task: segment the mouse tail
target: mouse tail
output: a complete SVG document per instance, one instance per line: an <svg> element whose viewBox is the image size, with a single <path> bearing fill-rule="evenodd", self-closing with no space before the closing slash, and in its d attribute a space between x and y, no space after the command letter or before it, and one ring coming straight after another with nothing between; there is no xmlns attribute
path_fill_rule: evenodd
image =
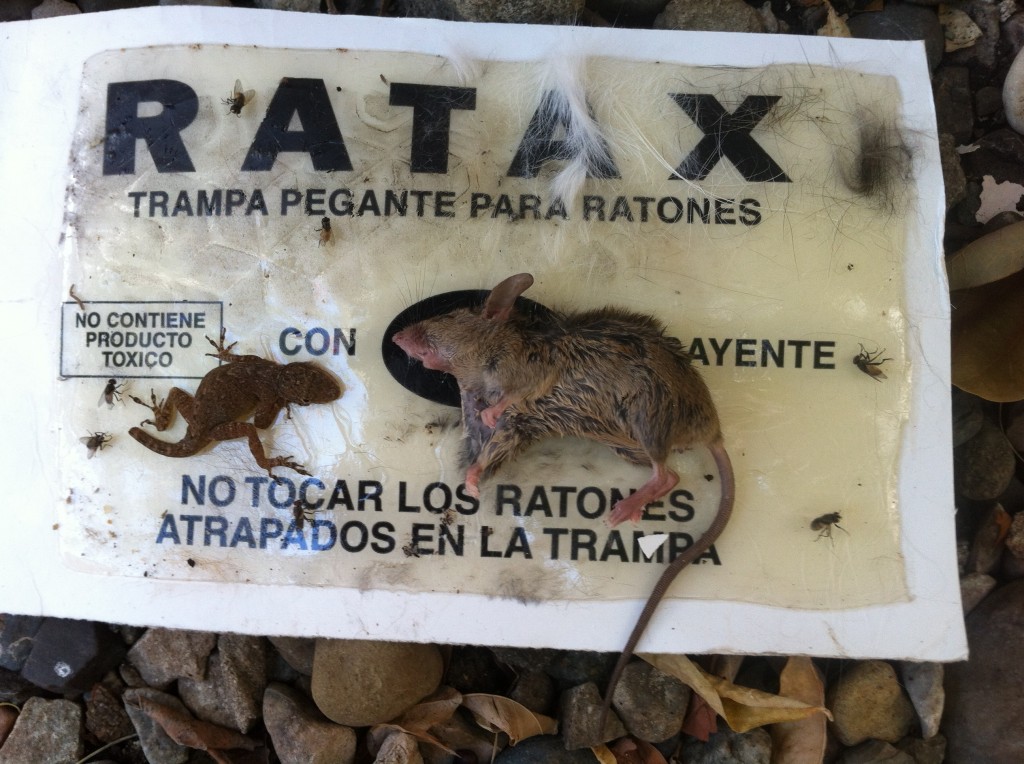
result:
<svg viewBox="0 0 1024 764"><path fill-rule="evenodd" d="M719 473L721 485L721 494L718 510L710 526L700 538L667 566L656 583L617 661L607 685L603 701L598 729L603 731L611 707L614 690L639 641L659 604L682 569L704 554L719 537L730 519L735 499L735 480L731 461L720 436L709 447Z"/></svg>

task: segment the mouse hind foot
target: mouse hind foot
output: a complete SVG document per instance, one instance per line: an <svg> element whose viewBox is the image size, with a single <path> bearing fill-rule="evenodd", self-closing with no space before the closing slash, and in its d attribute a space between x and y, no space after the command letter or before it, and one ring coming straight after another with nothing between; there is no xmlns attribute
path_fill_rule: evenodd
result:
<svg viewBox="0 0 1024 764"><path fill-rule="evenodd" d="M664 463L654 462L652 476L635 492L617 502L609 516L608 521L610 526L614 527L626 521L639 522L647 505L664 497L679 481L679 475L666 467Z"/></svg>

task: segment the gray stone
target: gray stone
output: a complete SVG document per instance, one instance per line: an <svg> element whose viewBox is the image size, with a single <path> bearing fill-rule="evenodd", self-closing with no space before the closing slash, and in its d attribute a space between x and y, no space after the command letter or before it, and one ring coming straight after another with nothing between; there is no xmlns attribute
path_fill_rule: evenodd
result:
<svg viewBox="0 0 1024 764"><path fill-rule="evenodd" d="M591 747L622 736L627 732L614 711L609 712L603 729L598 728L602 710L602 697L595 683L587 683L567 690L562 693L560 701L560 729L566 750L572 750Z"/></svg>
<svg viewBox="0 0 1024 764"><path fill-rule="evenodd" d="M0 749L10 734L17 720L20 711L15 707L11 705L0 705Z"/></svg>
<svg viewBox="0 0 1024 764"><path fill-rule="evenodd" d="M0 22L28 20L32 18L31 13L33 8L39 4L40 0L9 0L0 5Z"/></svg>
<svg viewBox="0 0 1024 764"><path fill-rule="evenodd" d="M150 628L129 650L127 658L135 666L146 683L153 688L163 689L179 678L201 680L206 677L207 663L210 653L218 642L215 633L157 628Z"/></svg>
<svg viewBox="0 0 1024 764"><path fill-rule="evenodd" d="M965 615L974 610L996 586L996 580L991 576L981 573L971 573L961 578L960 582L962 605Z"/></svg>
<svg viewBox="0 0 1024 764"><path fill-rule="evenodd" d="M442 677L443 662L439 651L435 645L352 640L318 639L316 647L311 689L314 701L325 716L340 724L352 727L367 726L392 720L438 688Z"/></svg>
<svg viewBox="0 0 1024 764"><path fill-rule="evenodd" d="M668 0L593 0L586 5L610 20L620 15L629 16L650 16L660 13L667 4Z"/></svg>
<svg viewBox="0 0 1024 764"><path fill-rule="evenodd" d="M958 492L966 498L979 501L996 499L1008 486L1015 470L1015 456L1011 447L1005 436L996 425L986 421L977 434L971 439L954 450L954 478Z"/></svg>
<svg viewBox="0 0 1024 764"><path fill-rule="evenodd" d="M217 641L217 651L210 656L207 674L205 680L179 679L178 692L185 705L199 718L246 734L261 717L262 699L267 682L266 673L266 641L261 637L231 634L221 634Z"/></svg>
<svg viewBox="0 0 1024 764"><path fill-rule="evenodd" d="M755 728L743 734L724 728L711 735L707 743L691 738L682 746L683 755L681 760L689 764L768 764L771 760L771 739L769 734L764 728Z"/></svg>
<svg viewBox="0 0 1024 764"><path fill-rule="evenodd" d="M266 690L263 700L263 715L267 730L274 744L274 749L283 764L350 764L354 759L356 747L356 735L352 729L332 722L322 715L312 702L293 689L283 684L271 684Z"/></svg>
<svg viewBox="0 0 1024 764"><path fill-rule="evenodd" d="M897 747L902 751L910 755L916 764L943 764L946 754L947 743L945 737L941 735L937 735L927 740L923 740L916 738L906 738L898 743Z"/></svg>
<svg viewBox="0 0 1024 764"><path fill-rule="evenodd" d="M764 32L764 26L760 16L756 10L741 0L707 0L697 3L686 0L671 0L662 13L657 16L654 22L654 29L670 29L700 31L745 32L757 33Z"/></svg>
<svg viewBox="0 0 1024 764"><path fill-rule="evenodd" d="M560 736L535 736L503 750L495 759L495 764L574 764L594 764L595 758L593 752L588 749L566 750Z"/></svg>
<svg viewBox="0 0 1024 764"><path fill-rule="evenodd" d="M915 764L913 758L908 754L885 742L877 740L869 740L845 751L839 760L839 764Z"/></svg>
<svg viewBox="0 0 1024 764"><path fill-rule="evenodd" d="M932 83L937 123L939 132L951 134L958 144L968 143L973 136L974 124L973 102L969 69L965 67L943 65L936 71Z"/></svg>
<svg viewBox="0 0 1024 764"><path fill-rule="evenodd" d="M66 0L43 0L42 3L32 10L31 16L33 20L52 18L63 16L80 14L82 12L78 6Z"/></svg>
<svg viewBox="0 0 1024 764"><path fill-rule="evenodd" d="M462 645L452 646L448 657L445 674L445 684L461 693L477 693L504 694L508 683L508 677L491 650L485 647Z"/></svg>
<svg viewBox="0 0 1024 764"><path fill-rule="evenodd" d="M1009 532L1006 541L1006 548L1012 555L1020 559L1024 559L1024 512L1017 512L1012 519Z"/></svg>
<svg viewBox="0 0 1024 764"><path fill-rule="evenodd" d="M19 704L23 703L25 700L38 692L36 688L30 683L25 680L19 675L9 670L0 668L0 702L7 702Z"/></svg>
<svg viewBox="0 0 1024 764"><path fill-rule="evenodd" d="M468 714L455 713L446 720L431 727L431 733L441 740L451 749L463 752L464 760L468 762L474 760L467 753L475 753L477 762L489 762L494 752L496 736L471 720ZM437 757L430 755L437 752L428 747L424 751L428 756L428 760L433 764L437 763ZM458 758L455 763L459 762Z"/></svg>
<svg viewBox="0 0 1024 764"><path fill-rule="evenodd" d="M494 653L500 661L521 670L541 670L560 682L562 689L592 681L599 684L606 680L611 671L618 656L613 653L599 653L588 651L574 651L547 649L510 648L495 648Z"/></svg>
<svg viewBox="0 0 1024 764"><path fill-rule="evenodd" d="M405 15L464 21L510 23L528 23L573 24L584 8L584 0L396 0L396 10Z"/></svg>
<svg viewBox="0 0 1024 764"><path fill-rule="evenodd" d="M255 5L257 8L286 11L316 13L320 13L320 0L255 0Z"/></svg>
<svg viewBox="0 0 1024 764"><path fill-rule="evenodd" d="M184 713L188 711L178 698L157 690L146 688L129 688L123 695L127 712L139 737L139 741L147 760L148 764L185 764L189 758L189 749L173 741L156 721L135 705L139 698L146 698L172 707Z"/></svg>
<svg viewBox="0 0 1024 764"><path fill-rule="evenodd" d="M1008 552L1004 553L1001 563L1000 570L1001 577L1005 581L1012 581L1024 578L1024 559L1016 556Z"/></svg>
<svg viewBox="0 0 1024 764"><path fill-rule="evenodd" d="M999 764L1024 761L1024 726L1020 722L1024 715L1024 639L1024 580L1007 584L989 595L966 619L970 655L968 661L948 666L946 686L947 707L942 729L948 741L946 761L950 764Z"/></svg>
<svg viewBox="0 0 1024 764"><path fill-rule="evenodd" d="M947 212L956 204L966 196L966 177L961 166L960 157L956 149L956 142L953 136L947 133L939 135L940 158L942 169ZM978 424L980 427L980 406L978 412ZM954 429L956 426L956 413L954 409Z"/></svg>
<svg viewBox="0 0 1024 764"><path fill-rule="evenodd" d="M554 681L548 674L539 670L521 669L516 676L515 683L509 693L509 697L524 706L535 712L550 715L557 694Z"/></svg>
<svg viewBox="0 0 1024 764"><path fill-rule="evenodd" d="M0 668L16 671L21 670L31 650L34 637L45 619L39 616L25 616L0 614Z"/></svg>
<svg viewBox="0 0 1024 764"><path fill-rule="evenodd" d="M101 742L108 743L133 733L133 726L128 716L120 697L105 685L101 683L93 686L87 697L86 706L86 729Z"/></svg>
<svg viewBox="0 0 1024 764"><path fill-rule="evenodd" d="M1024 47L1024 11L1019 11L1014 14L1002 24L1002 38L1004 42L1009 48L1009 57L1016 57Z"/></svg>
<svg viewBox="0 0 1024 764"><path fill-rule="evenodd" d="M1018 52L1006 74L1001 95L1001 101L1007 121L1012 128L1018 133L1024 133L1024 52Z"/></svg>
<svg viewBox="0 0 1024 764"><path fill-rule="evenodd" d="M154 5L153 0L77 0L77 3L83 12L87 13L127 9L143 7L148 7Z"/></svg>
<svg viewBox="0 0 1024 764"><path fill-rule="evenodd" d="M1000 36L1000 24L998 3L991 0L970 0L956 7L965 11L981 32L981 37L971 46L947 53L945 60L955 64L961 64L988 71L996 66L996 49Z"/></svg>
<svg viewBox="0 0 1024 764"><path fill-rule="evenodd" d="M903 692L894 670L887 662L876 660L856 662L833 686L828 693L827 707L831 709L834 717L831 727L837 738L843 745L854 746L868 739L876 739L893 744L906 735L915 720L915 713L910 701Z"/></svg>
<svg viewBox="0 0 1024 764"><path fill-rule="evenodd" d="M980 399L973 395L954 388L952 398L953 442L954 447L961 445L977 434L983 425L984 419ZM960 175L964 176L961 168Z"/></svg>
<svg viewBox="0 0 1024 764"><path fill-rule="evenodd" d="M929 739L937 735L943 711L945 696L943 686L944 668L943 664L934 662L915 662L905 661L900 663L900 674L907 692L916 711L924 739Z"/></svg>
<svg viewBox="0 0 1024 764"><path fill-rule="evenodd" d="M981 118L994 116L1002 107L1002 93L999 88L992 86L983 86L974 93L975 113Z"/></svg>
<svg viewBox="0 0 1024 764"><path fill-rule="evenodd" d="M944 33L935 10L931 8L894 2L885 3L882 11L856 14L849 19L848 26L853 37L880 40L924 40L927 58L930 68L934 69L942 59L945 45Z"/></svg>
<svg viewBox="0 0 1024 764"><path fill-rule="evenodd" d="M311 677L313 670L313 661L315 650L316 640L312 638L284 637L268 637L269 641L289 666L299 673Z"/></svg>
<svg viewBox="0 0 1024 764"><path fill-rule="evenodd" d="M126 653L123 643L106 625L91 621L47 618L36 633L30 653L21 670L21 676L35 685L56 693L74 694L86 691L105 674L120 663Z"/></svg>
<svg viewBox="0 0 1024 764"><path fill-rule="evenodd" d="M989 574L996 569L1003 551L1005 542L1004 538L1006 527L1010 524L1011 520L1008 514L998 502L986 511L975 533L965 569L967 573L982 573Z"/></svg>
<svg viewBox="0 0 1024 764"><path fill-rule="evenodd" d="M649 742L661 742L671 737L681 729L691 690L678 679L662 672L643 660L637 660L627 665L613 694L613 707L630 734Z"/></svg>
<svg viewBox="0 0 1024 764"><path fill-rule="evenodd" d="M1008 181L1024 185L1024 136L1008 128L1002 128L989 133L974 141L978 149L962 156L962 166L969 180L978 180L990 174L996 182Z"/></svg>
<svg viewBox="0 0 1024 764"><path fill-rule="evenodd" d="M965 540L959 540L956 542L956 546L958 569L958 576L965 576L967 559L969 555L970 543Z"/></svg>
<svg viewBox="0 0 1024 764"><path fill-rule="evenodd" d="M0 752L0 764L73 764L83 755L83 745L81 739L82 716L80 707L75 702L64 700L44 700L40 698L30 698L23 707L11 733Z"/></svg>
<svg viewBox="0 0 1024 764"><path fill-rule="evenodd" d="M417 740L412 735L396 729L390 732L382 742L374 760L374 764L425 764Z"/></svg>

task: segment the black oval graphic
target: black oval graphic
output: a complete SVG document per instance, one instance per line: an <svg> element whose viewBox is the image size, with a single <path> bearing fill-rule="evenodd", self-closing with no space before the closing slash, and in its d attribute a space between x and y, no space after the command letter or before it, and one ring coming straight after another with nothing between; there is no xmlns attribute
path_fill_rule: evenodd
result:
<svg viewBox="0 0 1024 764"><path fill-rule="evenodd" d="M437 403L457 408L461 407L459 388L455 378L446 373L424 368L420 362L409 358L405 353L392 339L397 332L417 322L462 308L480 308L491 290L458 290L426 298L404 310L394 318L385 331L381 350L384 363L389 372L396 381L412 393ZM516 302L516 310L540 319L552 313L548 308L527 298L519 297Z"/></svg>

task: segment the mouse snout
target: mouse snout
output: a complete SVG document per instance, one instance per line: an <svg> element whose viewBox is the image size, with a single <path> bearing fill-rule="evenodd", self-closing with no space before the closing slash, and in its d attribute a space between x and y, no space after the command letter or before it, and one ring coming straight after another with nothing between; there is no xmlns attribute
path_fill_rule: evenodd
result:
<svg viewBox="0 0 1024 764"><path fill-rule="evenodd" d="M404 328L393 336L392 340L409 355L418 358L427 344L425 335L421 327L417 324Z"/></svg>

